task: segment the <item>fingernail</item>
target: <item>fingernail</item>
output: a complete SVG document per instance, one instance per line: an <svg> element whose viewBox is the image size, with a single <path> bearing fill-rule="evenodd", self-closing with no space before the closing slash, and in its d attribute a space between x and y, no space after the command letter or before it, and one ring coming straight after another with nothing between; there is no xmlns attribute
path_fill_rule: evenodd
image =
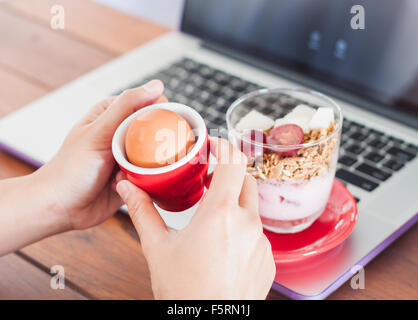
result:
<svg viewBox="0 0 418 320"><path fill-rule="evenodd" d="M159 80L155 79L146 83L143 87L150 95L161 95L164 87L162 82Z"/></svg>
<svg viewBox="0 0 418 320"><path fill-rule="evenodd" d="M127 182L125 181L121 181L116 185L116 189L119 195L125 203L128 197L129 193L129 187Z"/></svg>

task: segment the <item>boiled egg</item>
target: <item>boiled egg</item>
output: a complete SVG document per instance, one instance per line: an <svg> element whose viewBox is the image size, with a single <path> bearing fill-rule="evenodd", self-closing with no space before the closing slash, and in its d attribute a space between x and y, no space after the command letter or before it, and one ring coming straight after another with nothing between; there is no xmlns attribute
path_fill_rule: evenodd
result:
<svg viewBox="0 0 418 320"><path fill-rule="evenodd" d="M144 168L155 168L165 166L173 163L183 158L195 143L195 137L191 128L187 121L178 114L172 111L164 109L153 109L139 114L132 122L128 128L125 140L125 148L128 161L135 165Z"/></svg>

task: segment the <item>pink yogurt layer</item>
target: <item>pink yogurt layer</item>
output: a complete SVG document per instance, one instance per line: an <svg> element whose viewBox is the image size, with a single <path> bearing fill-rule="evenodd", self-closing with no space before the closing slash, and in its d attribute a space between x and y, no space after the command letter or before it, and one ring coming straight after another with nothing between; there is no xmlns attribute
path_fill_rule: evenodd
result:
<svg viewBox="0 0 418 320"><path fill-rule="evenodd" d="M290 220L301 219L316 214L324 209L329 197L333 183L335 172L335 168L331 168L321 175L312 178L308 180L300 181L285 181L279 182L273 179L262 181L258 180L259 202L259 211L261 216L269 219L284 220Z"/></svg>

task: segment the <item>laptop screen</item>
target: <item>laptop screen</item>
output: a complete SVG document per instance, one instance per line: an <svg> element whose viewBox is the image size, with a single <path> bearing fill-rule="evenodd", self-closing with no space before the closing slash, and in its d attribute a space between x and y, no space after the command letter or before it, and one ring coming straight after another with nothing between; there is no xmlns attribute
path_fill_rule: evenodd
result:
<svg viewBox="0 0 418 320"><path fill-rule="evenodd" d="M182 25L182 31L220 45L300 73L381 104L383 108L398 108L418 116L418 0L360 0L356 1L310 0L186 0ZM354 4L361 4L364 9L364 30L361 26L359 11L350 12ZM352 19L355 25L358 29L352 29Z"/></svg>

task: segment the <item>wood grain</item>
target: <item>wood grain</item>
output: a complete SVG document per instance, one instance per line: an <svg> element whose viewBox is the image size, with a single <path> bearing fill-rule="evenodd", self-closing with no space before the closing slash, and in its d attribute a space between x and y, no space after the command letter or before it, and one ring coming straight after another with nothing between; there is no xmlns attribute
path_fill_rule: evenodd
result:
<svg viewBox="0 0 418 320"><path fill-rule="evenodd" d="M65 27L64 32L90 44L93 44L105 50L114 54L122 54L144 43L153 39L169 30L166 28L141 19L138 19L100 4L82 0L12 0L6 2L6 6L10 7L22 14L40 21L45 25L49 27L52 16L50 10L53 5L62 5L65 11Z"/></svg>
<svg viewBox="0 0 418 320"><path fill-rule="evenodd" d="M21 74L17 74L12 70L0 68L0 117L4 116L9 113L30 102L42 96L48 92L51 88L46 88L32 82L24 78Z"/></svg>
<svg viewBox="0 0 418 320"><path fill-rule="evenodd" d="M87 0L15 0L0 3L0 116L15 109L109 60L114 56L137 46L164 32L164 28L128 16ZM115 299L150 299L152 295L148 270L134 229L127 216L119 213L101 225L89 230L69 232L47 239L23 249L20 253L26 260L14 254L0 259L0 279L14 276L11 270L19 268L22 280L0 282L0 298L20 297L25 298L39 297L52 298L45 290L44 283L49 276L45 271L55 264L64 265L67 279L82 296L100 299L106 298ZM416 225L366 267L366 289L353 291L348 282L333 294L329 299L363 299L390 298L417 299L418 247L418 230ZM0 151L0 179L31 173L33 168ZM49 26L49 9L52 3L62 3L66 11L67 24L65 31L53 31ZM268 299L284 299L281 295L272 291ZM72 298L69 293L61 298ZM79 298L76 292L74 298Z"/></svg>
<svg viewBox="0 0 418 320"><path fill-rule="evenodd" d="M21 250L25 254L35 259L46 268L56 264L64 266L66 273L66 278L80 287L86 295L99 299L152 299L151 285L147 266L138 241L136 233L128 217L121 213L105 222L100 226L84 231L73 231L46 239Z"/></svg>
<svg viewBox="0 0 418 320"><path fill-rule="evenodd" d="M30 165L21 161L13 156L5 152L0 149L0 179L4 179L9 178L25 175L32 173L35 169Z"/></svg>
<svg viewBox="0 0 418 320"><path fill-rule="evenodd" d="M95 47L84 42L78 41L72 38L63 36L59 31L55 31L46 26L39 24L6 9L4 4L0 3L0 33L1 37L0 46L0 65L4 65L13 70L32 82L44 87L56 88L102 64L112 59L114 56Z"/></svg>
<svg viewBox="0 0 418 320"><path fill-rule="evenodd" d="M51 275L37 268L37 267L15 254L10 254L0 258L0 299L64 299L81 300L86 299L85 297L66 285L65 289L60 289L56 290L52 289L50 285Z"/></svg>

